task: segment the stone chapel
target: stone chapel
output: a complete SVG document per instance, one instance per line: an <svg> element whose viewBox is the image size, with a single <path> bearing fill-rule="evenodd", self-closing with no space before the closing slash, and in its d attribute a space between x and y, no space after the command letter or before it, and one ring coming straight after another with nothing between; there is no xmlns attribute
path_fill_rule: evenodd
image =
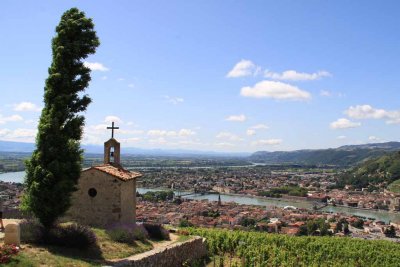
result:
<svg viewBox="0 0 400 267"><path fill-rule="evenodd" d="M67 218L82 224L101 227L117 223L135 223L136 217L136 179L142 176L141 173L128 171L121 166L120 161L120 143L114 137L114 129L118 129L112 122L112 127L106 127L112 130L112 135L110 139L104 143L104 161L102 165L94 166L82 171L77 186L78 190L73 193L71 201L71 207L67 213Z"/></svg>

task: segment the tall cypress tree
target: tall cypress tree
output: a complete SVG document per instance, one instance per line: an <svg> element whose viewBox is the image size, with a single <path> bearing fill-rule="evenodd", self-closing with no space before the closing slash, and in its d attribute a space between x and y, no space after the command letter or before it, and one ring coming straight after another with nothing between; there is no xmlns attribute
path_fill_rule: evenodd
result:
<svg viewBox="0 0 400 267"><path fill-rule="evenodd" d="M72 8L64 13L59 24L56 28L56 35L52 40L52 63L48 71L49 75L45 83L44 94L44 107L42 111L38 127L38 133L36 139L36 148L31 157L26 163L27 173L25 180L26 189L22 203L22 208L33 213L45 227L51 228L59 217L65 213L70 206L70 199L72 192L76 190L76 186L80 175L83 151L79 148L84 124L84 118L82 114L92 100L83 93L90 80L90 69L84 66L82 60L94 53L99 44L92 20L85 17L85 14L76 8Z"/></svg>

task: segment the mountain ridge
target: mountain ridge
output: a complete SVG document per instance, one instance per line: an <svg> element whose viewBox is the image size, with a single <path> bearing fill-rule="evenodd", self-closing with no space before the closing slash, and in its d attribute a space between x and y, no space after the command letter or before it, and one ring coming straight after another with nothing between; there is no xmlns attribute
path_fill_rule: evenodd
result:
<svg viewBox="0 0 400 267"><path fill-rule="evenodd" d="M282 164L294 164L317 165L349 166L353 166L369 159L375 158L391 152L400 150L400 142L396 142L377 143L354 145L347 145L336 148L320 149L306 149L291 151L276 151L272 152L264 151L258 151L252 154L249 158L252 161L257 163Z"/></svg>
<svg viewBox="0 0 400 267"><path fill-rule="evenodd" d="M196 150L174 149L146 149L134 147L124 147L120 150L123 154L142 155L169 156L194 156L199 155L222 156L245 157L251 156L251 153L241 152L226 152L206 151ZM18 142L8 141L4 141L0 140L0 152L31 153L35 148L35 144L33 143ZM88 154L103 154L104 150L103 145L82 145L83 150Z"/></svg>

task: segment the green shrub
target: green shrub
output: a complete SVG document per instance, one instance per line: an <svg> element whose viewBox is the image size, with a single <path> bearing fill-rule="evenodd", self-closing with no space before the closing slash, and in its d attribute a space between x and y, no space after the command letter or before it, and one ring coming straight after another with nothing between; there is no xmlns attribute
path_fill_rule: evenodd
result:
<svg viewBox="0 0 400 267"><path fill-rule="evenodd" d="M96 236L94 233L89 227L76 224L70 224L68 225L58 225L54 227L48 231L44 231L42 238L42 243L50 245L62 246L64 247L85 249L95 245L97 240Z"/></svg>
<svg viewBox="0 0 400 267"><path fill-rule="evenodd" d="M28 243L40 243L42 239L43 233L44 230L42 225L36 220L25 220L20 222L20 232L21 242Z"/></svg>
<svg viewBox="0 0 400 267"><path fill-rule="evenodd" d="M147 231L151 239L162 240L170 240L169 233L162 225L158 224L152 224L146 223L142 225L144 226L144 227Z"/></svg>
<svg viewBox="0 0 400 267"><path fill-rule="evenodd" d="M120 224L115 224L108 227L106 231L107 235L108 234L112 240L118 242L123 243L132 244L137 240L144 241L148 238L148 234L146 230L143 226L144 225L130 224L124 224L118 223Z"/></svg>
<svg viewBox="0 0 400 267"><path fill-rule="evenodd" d="M180 227L192 227L194 226L191 222L186 219L182 219L181 221L180 219L179 226Z"/></svg>

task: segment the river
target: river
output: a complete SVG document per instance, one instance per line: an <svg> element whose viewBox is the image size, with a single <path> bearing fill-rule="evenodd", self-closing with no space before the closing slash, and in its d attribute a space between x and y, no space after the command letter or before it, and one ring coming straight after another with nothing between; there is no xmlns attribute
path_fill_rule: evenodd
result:
<svg viewBox="0 0 400 267"><path fill-rule="evenodd" d="M294 206L300 208L306 208L310 209L314 206L312 202L281 199L264 198L247 196L242 196L225 194L221 194L221 200L224 202L234 202L239 204L254 205L269 207L278 206L276 207ZM380 210L366 210L348 207L328 206L320 210L334 213L339 212L369 218L375 218L375 219L387 222L392 221L400 222L400 213L396 213ZM25 172L13 172L0 174L0 181L22 183ZM196 195L186 196L184 198L201 200L206 199L210 201L218 201L218 194L207 194L205 195ZM138 193L144 193L148 191L153 191L166 190L164 189L160 189L138 188ZM177 195L186 193L188 192L181 192L174 191Z"/></svg>

